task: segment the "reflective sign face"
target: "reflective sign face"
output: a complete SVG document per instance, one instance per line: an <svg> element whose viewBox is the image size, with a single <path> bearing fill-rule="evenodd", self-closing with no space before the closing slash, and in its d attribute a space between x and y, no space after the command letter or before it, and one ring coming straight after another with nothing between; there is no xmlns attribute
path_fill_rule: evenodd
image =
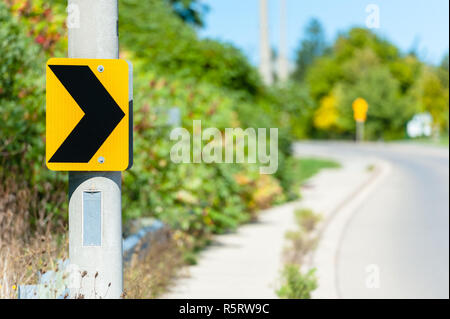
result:
<svg viewBox="0 0 450 319"><path fill-rule="evenodd" d="M46 76L46 162L49 169L57 171L122 171L132 167L132 101L130 101L129 68L128 62L124 60L104 59L66 59L54 58L47 61Z"/></svg>
<svg viewBox="0 0 450 319"><path fill-rule="evenodd" d="M369 107L367 102L363 98L359 98L354 101L353 106L354 115L355 121L361 122L365 122L367 119L367 114Z"/></svg>

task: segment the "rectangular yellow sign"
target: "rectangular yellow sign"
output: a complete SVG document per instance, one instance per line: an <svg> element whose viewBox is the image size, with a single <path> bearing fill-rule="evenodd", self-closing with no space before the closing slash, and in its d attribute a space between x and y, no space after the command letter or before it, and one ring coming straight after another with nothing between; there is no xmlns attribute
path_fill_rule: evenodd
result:
<svg viewBox="0 0 450 319"><path fill-rule="evenodd" d="M131 66L127 61L116 59L84 59L52 58L47 62L46 73L46 162L49 169L57 171L124 171L132 166L132 104L129 79Z"/></svg>

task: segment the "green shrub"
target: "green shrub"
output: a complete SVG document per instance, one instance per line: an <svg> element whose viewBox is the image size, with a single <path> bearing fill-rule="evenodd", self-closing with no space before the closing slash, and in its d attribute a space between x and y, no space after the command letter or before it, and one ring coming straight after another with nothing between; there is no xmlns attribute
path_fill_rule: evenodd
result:
<svg viewBox="0 0 450 319"><path fill-rule="evenodd" d="M305 232L309 233L315 230L318 224L322 219L322 215L316 213L310 209L300 209L295 211L295 213L296 221L301 230L305 231Z"/></svg>
<svg viewBox="0 0 450 319"><path fill-rule="evenodd" d="M170 162L170 149L174 142L168 140L171 128L166 122L165 109L177 106L181 112L182 126L192 131L192 120L202 120L203 127L215 127L222 131L229 127L280 127L283 120L280 110L272 108L277 98L264 92L256 71L239 51L232 47L215 41L198 39L193 28L182 22L165 2L157 0L145 1L125 0L120 2L120 39L123 57L131 59L134 65L134 167L123 175L123 214L125 220L147 216L153 216L197 238L207 237L210 233L223 233L255 217L255 211L282 201L286 198L280 190L278 176L260 177L257 165L235 164L202 164L179 165ZM0 58L9 58L2 65L9 68L1 71L8 74L2 87L8 88L0 95L2 104L1 115L5 122L0 133L2 150L6 155L2 157L1 170L22 180L28 187L41 189L42 198L47 192L66 194L66 173L49 171L45 166L45 126L44 69L46 57L56 50L60 53L66 42L63 37L51 46L45 46L35 39L37 33L47 31L30 22L46 20L48 15L42 0L33 0L26 9L16 6L12 9L20 20L21 27L2 4L2 43L13 43ZM63 0L52 0L51 4L56 18L50 21L52 30L62 30ZM289 157L291 139L288 130L280 130L281 159ZM65 207L59 201L56 205L48 203L48 212L65 216ZM53 39L52 33L45 35ZM10 172L13 167L17 172Z"/></svg>
<svg viewBox="0 0 450 319"><path fill-rule="evenodd" d="M45 65L45 57L38 45L34 44L3 2L0 2L0 118L1 122L0 135L0 184L18 183L23 190L36 194L35 203L28 208L32 216L48 214L48 219L55 217L61 218L61 208L65 206L65 175L50 172L45 166L44 152L45 126L45 79L43 72Z"/></svg>
<svg viewBox="0 0 450 319"><path fill-rule="evenodd" d="M305 274L302 273L297 265L286 265L284 269L282 274L283 278L283 284L281 288L277 291L277 295L281 298L286 299L311 299L311 292L317 288L317 280L315 274L315 269L310 270Z"/></svg>

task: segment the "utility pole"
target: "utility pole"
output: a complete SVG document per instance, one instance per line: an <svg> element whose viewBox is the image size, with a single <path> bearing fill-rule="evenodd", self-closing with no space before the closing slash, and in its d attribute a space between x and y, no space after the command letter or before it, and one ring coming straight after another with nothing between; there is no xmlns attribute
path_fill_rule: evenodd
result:
<svg viewBox="0 0 450 319"><path fill-rule="evenodd" d="M71 284L70 282L70 298L121 298L123 290L122 218L121 213L121 184L122 176L121 172L69 172L69 251ZM68 58L117 59L119 54L118 37L118 0L68 0Z"/></svg>
<svg viewBox="0 0 450 319"><path fill-rule="evenodd" d="M273 83L272 64L270 43L269 34L268 11L268 7L267 0L260 0L260 69L260 73L262 77L265 84L271 86Z"/></svg>
<svg viewBox="0 0 450 319"><path fill-rule="evenodd" d="M287 81L289 77L289 64L287 54L287 34L286 36L287 30L287 15L286 0L280 0L280 44L278 60L277 62L278 66L278 78L281 83L283 83Z"/></svg>

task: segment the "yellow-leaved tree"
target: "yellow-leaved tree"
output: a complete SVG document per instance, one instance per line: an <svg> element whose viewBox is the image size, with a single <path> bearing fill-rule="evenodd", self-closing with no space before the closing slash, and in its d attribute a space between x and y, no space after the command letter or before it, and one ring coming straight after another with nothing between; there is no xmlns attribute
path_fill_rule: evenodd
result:
<svg viewBox="0 0 450 319"><path fill-rule="evenodd" d="M335 95L331 93L323 98L321 99L319 108L316 111L314 115L314 126L319 129L324 130L329 130L335 127L337 123L338 117L339 115L337 107L337 99Z"/></svg>

